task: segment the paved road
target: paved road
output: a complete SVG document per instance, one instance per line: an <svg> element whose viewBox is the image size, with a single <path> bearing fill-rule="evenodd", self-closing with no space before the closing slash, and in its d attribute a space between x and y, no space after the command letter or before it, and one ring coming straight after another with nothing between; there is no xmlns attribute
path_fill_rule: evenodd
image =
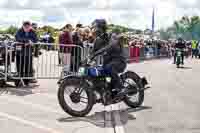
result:
<svg viewBox="0 0 200 133"><path fill-rule="evenodd" d="M200 99L199 95L200 91L200 84L199 80L200 70L200 60L187 60L185 64L185 68L177 70L174 65L171 64L171 61L167 60L161 61L154 61L154 63L148 62L131 66L131 68L142 75L147 75L147 76L151 83L152 89L146 92L144 105L148 107L142 111L135 112L131 113L136 115L136 120L128 121L125 127L125 132L130 133L136 132L137 133L200 133Z"/></svg>
<svg viewBox="0 0 200 133"><path fill-rule="evenodd" d="M200 60L195 60L191 61L189 60L185 63L186 68L177 70L174 65L173 66L169 60L158 60L154 61L151 61L130 65L129 69L136 71L141 75L145 75L150 81L152 88L146 92L144 106L137 109L128 109L123 103L111 106L105 107L101 105L96 105L91 113L88 117L80 119L81 118L72 118L63 112L58 104L56 95L57 89L56 80L40 80L39 82L40 86L32 86L32 88L24 88L18 89L12 88L2 89L0 99L0 130L6 133L20 132L23 133L70 133L89 132L122 133L124 132L129 133L137 132L136 133L199 133L200 131L200 105L199 88L200 84L198 78L200 74L199 65L200 67Z"/></svg>

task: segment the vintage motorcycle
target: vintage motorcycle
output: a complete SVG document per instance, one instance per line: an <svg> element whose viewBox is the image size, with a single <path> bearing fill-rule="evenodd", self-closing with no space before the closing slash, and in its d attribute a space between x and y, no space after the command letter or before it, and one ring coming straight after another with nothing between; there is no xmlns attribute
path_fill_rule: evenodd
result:
<svg viewBox="0 0 200 133"><path fill-rule="evenodd" d="M72 116L77 117L83 117L87 115L92 109L94 104L101 103L106 106L117 103L122 102L122 101L130 107L135 108L141 106L144 100L144 91L151 87L147 87L148 84L146 78L142 78L135 73L130 71L125 72L120 75L120 79L125 89L126 90L119 93L117 90L112 90L111 85L111 80L112 80L110 76L109 71L105 70L102 66L97 66L94 58L92 59L88 57L82 63L79 69L78 74L74 75L70 75L66 76L59 81L58 100L60 105L64 111Z"/></svg>

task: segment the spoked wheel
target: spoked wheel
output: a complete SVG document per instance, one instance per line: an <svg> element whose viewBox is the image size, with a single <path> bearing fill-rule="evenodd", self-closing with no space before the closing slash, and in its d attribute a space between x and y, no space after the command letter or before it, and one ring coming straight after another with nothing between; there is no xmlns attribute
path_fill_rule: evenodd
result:
<svg viewBox="0 0 200 133"><path fill-rule="evenodd" d="M125 83L124 83L125 85L124 86L130 89L134 89L134 92L136 93L131 93L127 95L124 101L128 106L132 108L136 108L142 105L142 104L144 100L144 90L140 90L142 86L141 87L140 80L141 80L139 76L135 73L131 72L129 72L125 74Z"/></svg>
<svg viewBox="0 0 200 133"><path fill-rule="evenodd" d="M62 83L60 86L58 93L58 97L59 103L62 108L64 111L72 116L79 117L83 117L88 114L91 110L93 106L93 94L88 89L80 87L80 80L75 78L73 79L68 79L62 82Z"/></svg>

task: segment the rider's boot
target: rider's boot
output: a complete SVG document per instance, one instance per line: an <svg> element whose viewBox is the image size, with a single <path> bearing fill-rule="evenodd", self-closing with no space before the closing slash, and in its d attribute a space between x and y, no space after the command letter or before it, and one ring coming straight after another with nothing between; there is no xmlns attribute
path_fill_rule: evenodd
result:
<svg viewBox="0 0 200 133"><path fill-rule="evenodd" d="M182 54L182 59L181 64L184 65L184 56Z"/></svg>
<svg viewBox="0 0 200 133"><path fill-rule="evenodd" d="M112 98L112 93L110 91L106 91L105 93L104 91L102 98L104 99L102 99L105 106L108 105L112 104L113 96Z"/></svg>

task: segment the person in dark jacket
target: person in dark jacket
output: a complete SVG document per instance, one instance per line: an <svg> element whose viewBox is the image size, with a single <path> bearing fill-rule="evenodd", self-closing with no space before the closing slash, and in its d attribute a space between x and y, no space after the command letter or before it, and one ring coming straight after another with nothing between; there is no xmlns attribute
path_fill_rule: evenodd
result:
<svg viewBox="0 0 200 133"><path fill-rule="evenodd" d="M175 49L177 49L177 48L182 50L182 55L181 56L182 60L181 64L184 64L184 49L186 49L186 45L183 39L181 38L179 38L177 43L175 45ZM174 65L176 62L176 53L175 51L174 58Z"/></svg>
<svg viewBox="0 0 200 133"><path fill-rule="evenodd" d="M78 46L77 47L73 47L72 50L72 54L71 58L72 56L71 65L71 69L73 72L77 72L81 61L81 53L82 55L81 51L82 53L81 49L82 50L81 48L83 48L83 42L81 38L81 35L80 30L82 26L81 24L77 24L76 27L76 29L74 33L73 31L72 37L74 45Z"/></svg>
<svg viewBox="0 0 200 133"><path fill-rule="evenodd" d="M92 56L97 56L95 55L103 54L103 65L104 69L109 70L111 75L112 80L111 83L111 88L115 90L119 93L120 93L122 89L122 85L119 78L118 74L123 72L126 68L127 64L126 62L126 58L124 56L121 42L119 37L110 38L110 37L106 32L107 28L107 24L105 20L99 19L101 20L96 20L92 23L93 27L93 31L95 32L96 36L95 42L94 44L94 48Z"/></svg>
<svg viewBox="0 0 200 133"><path fill-rule="evenodd" d="M33 76L32 59L32 53L33 51L31 43L36 43L38 40L37 36L33 29L32 30L31 23L27 21L25 23L24 21L22 28L20 28L17 32L15 36L15 38L18 43L17 45L16 43L16 63L18 75L20 77L31 77ZM29 80L24 80L24 82L27 86L29 82Z"/></svg>
<svg viewBox="0 0 200 133"><path fill-rule="evenodd" d="M34 52L34 57L38 58L41 53L39 49L39 45L37 44L38 45L34 45L33 50L34 48L33 54ZM38 36L37 31L38 33L38 27L37 23L32 23L32 30L37 34L37 38ZM28 82L32 83L37 83L38 82L37 79L33 79ZM35 76L36 71L34 71L36 70L32 67L33 68L32 73L33 71L33 76ZM34 65L33 61L32 60L32 65L33 67Z"/></svg>

